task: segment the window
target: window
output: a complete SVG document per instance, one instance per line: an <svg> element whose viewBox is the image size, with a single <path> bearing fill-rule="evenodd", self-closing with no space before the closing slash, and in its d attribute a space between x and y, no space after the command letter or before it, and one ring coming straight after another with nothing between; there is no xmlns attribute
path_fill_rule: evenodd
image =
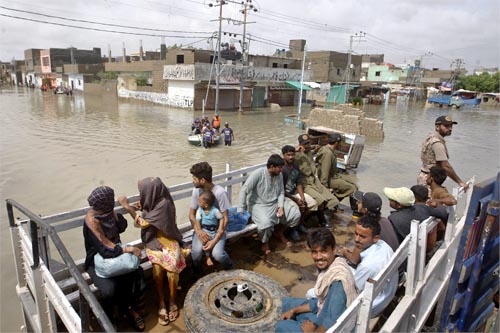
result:
<svg viewBox="0 0 500 333"><path fill-rule="evenodd" d="M42 65L45 67L49 66L49 57L43 57L42 60Z"/></svg>
<svg viewBox="0 0 500 333"><path fill-rule="evenodd" d="M353 76L356 76L356 72L357 71L353 70Z"/></svg>
<svg viewBox="0 0 500 333"><path fill-rule="evenodd" d="M178 54L177 57L177 64L181 64L184 63L184 55L182 54Z"/></svg>
<svg viewBox="0 0 500 333"><path fill-rule="evenodd" d="M278 66L278 64L276 63L272 63L272 68L277 68Z"/></svg>
<svg viewBox="0 0 500 333"><path fill-rule="evenodd" d="M288 68L288 64L284 64L283 67L284 68Z"/></svg>
<svg viewBox="0 0 500 333"><path fill-rule="evenodd" d="M78 86L81 86L81 82L79 78L78 82Z"/></svg>
<svg viewBox="0 0 500 333"><path fill-rule="evenodd" d="M380 77L381 76L381 72L380 71L376 71L375 74L376 77Z"/></svg>
<svg viewBox="0 0 500 333"><path fill-rule="evenodd" d="M339 75L341 75L341 71L340 68L337 68L337 75L341 76Z"/></svg>
<svg viewBox="0 0 500 333"><path fill-rule="evenodd" d="M210 57L210 63L213 63L214 61L214 57L212 54Z"/></svg>

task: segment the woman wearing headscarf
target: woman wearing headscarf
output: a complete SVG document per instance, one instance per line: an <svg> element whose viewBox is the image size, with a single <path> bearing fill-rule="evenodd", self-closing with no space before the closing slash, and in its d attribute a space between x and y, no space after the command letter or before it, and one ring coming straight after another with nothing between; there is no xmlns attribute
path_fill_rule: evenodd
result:
<svg viewBox="0 0 500 333"><path fill-rule="evenodd" d="M146 248L146 253L153 267L153 275L157 288L159 302L158 323L164 326L178 318L179 310L176 301L176 295L180 272L186 267L185 253L181 246L182 242L182 236L176 224L176 209L172 198L168 189L158 177L149 177L139 181L138 185L140 197L140 203L135 205L135 209L131 207L126 197L121 196L117 199L133 218L135 226L141 228L141 239ZM167 313L167 310L163 286L165 272L167 276L169 287L169 309ZM141 215L137 213L136 209L142 211Z"/></svg>
<svg viewBox="0 0 500 333"><path fill-rule="evenodd" d="M141 267L129 273L113 277L105 278L100 277L95 273L94 256L98 253L104 258L112 258L117 257L124 253L132 253L140 258L141 249L130 246L121 246L120 234L126 230L127 222L122 214L114 212L114 190L107 186L102 186L93 190L87 200L91 207L86 214L83 226L83 232L86 252L85 269L89 274L101 294L101 303L108 317L114 322L117 318L113 318L113 308L115 304L119 307L120 313L127 316L136 330L143 331L145 327L144 319L140 316L138 306L145 287L143 276L143 271Z"/></svg>

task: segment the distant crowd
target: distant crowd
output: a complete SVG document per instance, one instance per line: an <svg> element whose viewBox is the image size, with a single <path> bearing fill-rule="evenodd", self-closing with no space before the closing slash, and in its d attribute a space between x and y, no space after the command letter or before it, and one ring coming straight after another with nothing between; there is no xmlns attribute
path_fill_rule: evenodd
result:
<svg viewBox="0 0 500 333"><path fill-rule="evenodd" d="M432 216L441 220L428 237L427 252L429 259L443 239L448 217L447 206L456 205L456 198L442 185L448 176L467 191L467 185L456 174L448 160L448 154L444 137L450 134L454 122L447 116L436 119L435 130L422 144L422 165L417 184L411 187L384 188L383 192L393 210L387 218L381 216L382 199L377 193L361 191L358 185L338 171L336 150L343 137L338 133L329 135L323 143L313 147L309 134L299 135L297 146L284 145L280 153L269 156L266 166L253 171L241 186L236 210L241 214L248 212L256 225L263 256L271 253L270 238L275 237L285 244L302 240L303 232L319 274L314 287L302 298L283 298L281 319L276 326L276 332L312 332L328 330L365 287L366 281L375 277L384 267L410 231L411 220L423 221ZM194 276L201 277L205 267L218 263L221 269L230 270L235 266L225 248L231 203L225 188L212 182L212 167L206 162L198 162L190 168L194 187L189 210L189 219L194 229L191 248L183 248L182 236L177 226L175 205L169 190L158 177L149 177L138 181L140 202L130 204L125 196L119 196L118 201L131 217L140 232L147 257L152 264L158 297L158 324L165 325L178 319L177 287L180 273L186 266L186 257L191 255ZM137 264L142 252L139 248L122 244L119 236L127 227L126 218L114 211L115 196L113 189L107 186L100 186L92 191L88 199L90 208L85 218L84 231L86 254L85 268L102 294L101 301L104 309L112 320L117 320L115 308L128 317L132 326L138 331L144 331L144 284L142 268ZM334 216L349 208L340 204L345 198L352 212L351 219L355 226L353 249L337 247L334 232ZM398 285L404 276L404 267L387 281L384 288L372 303L371 317L379 316L395 296ZM220 117L211 122L206 118L194 120L192 128L193 134L205 135L220 129ZM168 300L163 289L165 276L168 282ZM231 129L229 139L229 146L234 137Z"/></svg>

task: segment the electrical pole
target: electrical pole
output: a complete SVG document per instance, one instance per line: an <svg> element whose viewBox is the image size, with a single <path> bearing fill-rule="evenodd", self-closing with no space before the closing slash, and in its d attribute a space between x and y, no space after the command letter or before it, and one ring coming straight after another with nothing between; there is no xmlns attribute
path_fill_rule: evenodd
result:
<svg viewBox="0 0 500 333"><path fill-rule="evenodd" d="M244 14L243 25L243 31L241 47L242 47L242 55L243 59L242 63L243 67L243 70L240 77L240 86L239 111L243 111L243 99L244 79L246 72L248 64L248 46L246 42L246 24L255 22L247 22L247 10L250 9L257 13L257 10L252 3L252 0L245 0L245 2L242 2L243 9L240 11Z"/></svg>
<svg viewBox="0 0 500 333"><path fill-rule="evenodd" d="M222 23L222 8L225 3L224 0L218 0L220 9L219 12L219 23L218 38L217 51L216 72L216 87L215 108L215 115L219 115L219 97L220 75L220 65L221 49L221 45Z"/></svg>
<svg viewBox="0 0 500 333"><path fill-rule="evenodd" d="M347 67L346 78L346 84L345 99L344 103L347 104L348 102L349 93L350 85L351 62L352 55L353 49L352 50L353 44L353 39L355 38L359 38L361 42L361 39L367 34L361 31L360 30L359 35L356 32L354 36L350 36L350 43L348 53Z"/></svg>
<svg viewBox="0 0 500 333"><path fill-rule="evenodd" d="M307 51L307 43L304 47L304 52L303 57L301 74L300 89L299 99L298 108L298 113L297 120L300 121L301 119L301 109L302 103L303 85L304 71L305 67L305 63Z"/></svg>

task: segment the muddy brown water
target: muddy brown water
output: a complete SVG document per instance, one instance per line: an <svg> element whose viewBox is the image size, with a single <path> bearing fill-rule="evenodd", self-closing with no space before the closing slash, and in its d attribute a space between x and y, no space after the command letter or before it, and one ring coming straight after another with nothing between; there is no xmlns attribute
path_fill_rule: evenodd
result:
<svg viewBox="0 0 500 333"><path fill-rule="evenodd" d="M2 127L0 131L0 199L13 198L39 215L48 215L76 209L87 205L86 198L92 189L102 184L112 186L117 194L133 195L137 193L137 180L147 176L160 176L167 186L190 181L189 167L196 162L207 161L213 166L215 174L224 172L226 162L230 162L233 169L262 163L273 153L279 153L283 145L296 143L297 137L302 131L283 122L284 115L296 113L296 108L285 108L279 111L264 109L242 112L221 112L222 122L228 121L235 132L235 141L232 147L219 147L207 150L187 144L187 133L193 118L203 116L200 111L181 110L139 101L119 100L105 96L91 97L77 94L71 97L22 88L1 87L0 92L0 111L2 115ZM383 187L411 186L415 184L420 164L420 144L426 134L432 131L435 118L449 113L459 124L454 126L452 136L447 139L452 166L464 180L474 175L480 180L495 176L500 171L500 113L498 108L456 109L426 107L422 104L390 104L386 106L365 106L366 116L384 121L385 139L379 140L367 139L359 167L351 176L363 190L377 192L384 198L383 215L389 214L388 202L382 195ZM20 306L15 293L16 278L14 272L11 243L5 207L0 212L0 294L0 332L18 332L22 323ZM304 280L305 272L297 273L293 263L301 262L308 271L314 273L306 249L284 248L275 259L261 260L251 240L248 246L254 250L241 263L247 265L247 258L255 258L254 270L264 272L287 260L293 265L285 267L286 273L275 277L291 293L299 297L315 280ZM70 252L77 258L82 257L83 241L80 230L60 234ZM176 201L178 221L187 222L188 200ZM335 232L339 243L349 241L348 231L337 228ZM139 238L138 230L130 227L124 236L124 242ZM173 330L183 320L178 320L166 329ZM308 109L303 107L303 117L307 117ZM449 180L444 184L450 187L454 185ZM239 254L231 253L237 260Z"/></svg>

